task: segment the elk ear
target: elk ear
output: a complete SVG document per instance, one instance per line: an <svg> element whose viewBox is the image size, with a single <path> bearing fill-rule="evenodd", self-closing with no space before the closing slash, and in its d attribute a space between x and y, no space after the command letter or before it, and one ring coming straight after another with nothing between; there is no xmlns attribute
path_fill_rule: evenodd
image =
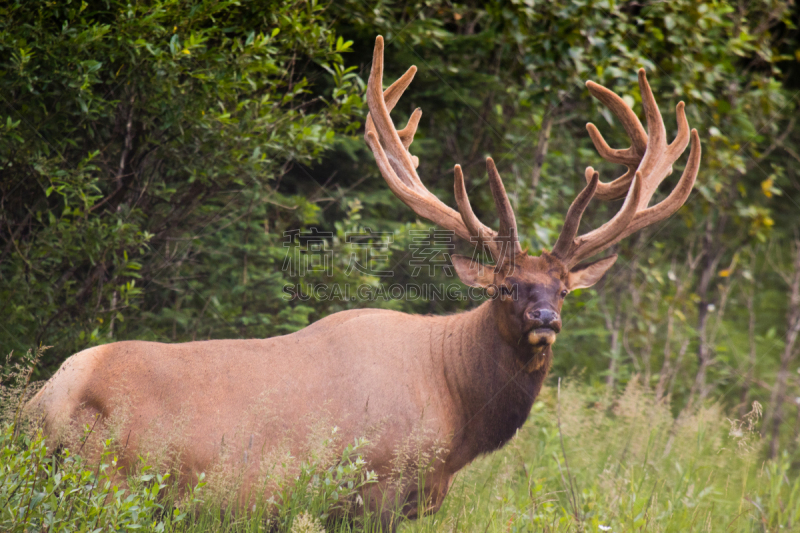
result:
<svg viewBox="0 0 800 533"><path fill-rule="evenodd" d="M479 262L460 255L451 255L451 260L458 276L463 283L469 286L483 288L490 286L494 281L494 268L486 266Z"/></svg>
<svg viewBox="0 0 800 533"><path fill-rule="evenodd" d="M576 266L570 271L568 279L568 288L572 290L591 287L598 281L599 281L606 272L616 261L617 256L616 254L591 263Z"/></svg>

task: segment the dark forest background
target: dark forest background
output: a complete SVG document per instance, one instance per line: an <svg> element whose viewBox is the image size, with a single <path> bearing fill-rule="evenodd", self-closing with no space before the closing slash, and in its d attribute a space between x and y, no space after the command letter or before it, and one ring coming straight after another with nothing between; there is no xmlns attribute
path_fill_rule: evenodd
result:
<svg viewBox="0 0 800 533"><path fill-rule="evenodd" d="M287 302L286 283L348 283L352 286L457 282L443 268L413 276L415 232L431 227L390 194L363 140L364 90L376 34L386 37L387 81L417 64L418 75L393 115L400 126L417 106L424 112L413 148L426 186L453 207L453 164L464 166L475 212L489 225L494 217L484 166L485 156L494 156L513 202L525 247L535 250L552 247L571 199L584 186L583 169L592 164L608 182L621 171L597 156L584 125L594 121L613 146L630 144L607 110L591 99L583 84L590 79L621 93L641 113L635 71L646 68L671 137L675 133L674 107L681 99L704 147L697 187L677 215L616 245L621 259L600 285L569 297L552 375L585 380L599 396L636 380L671 402L676 414L713 401L744 414L754 399L765 405L764 432L771 456L783 449L800 457L800 125L796 119L800 85L800 38L795 22L800 11L793 1L527 1L454 3L445 1L365 2L168 0L138 1L7 2L0 4L0 349L13 360L36 346L49 346L35 376L46 379L67 356L92 345L128 339L176 342L214 338L264 337L292 332L334 311L361 306L382 306L415 313L450 313L478 303L436 299L354 300L296 297ZM285 232L311 232L329 232L322 247L332 255L331 269L300 274L282 268L294 245ZM385 279L348 267L351 255L364 250L346 236L368 230L395 235L373 267L395 273ZM583 221L586 229L601 225L620 206L595 201ZM661 193L679 178L685 157Z"/></svg>

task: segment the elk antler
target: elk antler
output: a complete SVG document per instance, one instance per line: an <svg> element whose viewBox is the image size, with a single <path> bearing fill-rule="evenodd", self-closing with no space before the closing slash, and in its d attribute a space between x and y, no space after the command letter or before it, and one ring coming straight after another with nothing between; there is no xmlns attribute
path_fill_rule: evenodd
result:
<svg viewBox="0 0 800 533"><path fill-rule="evenodd" d="M473 212L466 192L461 166L455 165L455 193L459 213L443 203L424 186L416 172L419 160L409 152L421 115L421 110L417 109L413 112L406 127L399 131L395 128L390 116L391 111L413 79L417 68L413 66L384 92L382 88L384 38L378 36L374 47L373 62L367 89L367 99L369 110L366 125L365 139L376 159L380 171L393 193L416 213L442 227L451 230L461 238L487 247L499 266L507 259L523 252L518 241L515 217L501 179L491 158L486 158L491 190L500 220L500 231L496 232L480 222Z"/></svg>
<svg viewBox="0 0 800 533"><path fill-rule="evenodd" d="M591 166L586 169L587 186L573 202L568 211L562 231L552 253L571 267L588 257L598 253L638 230L669 217L685 203L694 185L699 168L701 149L698 133L693 128L690 135L683 102L678 103L676 110L678 129L676 138L667 146L665 126L643 69L637 72L647 126L647 134L633 111L619 96L602 86L590 81L586 84L592 95L608 107L619 119L632 141L632 146L622 151L610 148L594 125L589 123L587 129L600 155L608 161L626 165L629 169L623 176L609 183L600 183L598 174ZM576 238L581 216L593 196L606 200L621 198L627 191L627 196L619 212L609 221L597 229ZM672 166L685 150L691 137L691 147L688 162L678 183L666 199L652 207L647 207L657 188L666 177L672 173Z"/></svg>

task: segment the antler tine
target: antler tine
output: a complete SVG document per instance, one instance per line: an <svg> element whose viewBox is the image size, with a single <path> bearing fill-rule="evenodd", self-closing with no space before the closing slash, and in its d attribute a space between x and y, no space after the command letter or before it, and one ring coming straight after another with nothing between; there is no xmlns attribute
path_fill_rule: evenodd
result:
<svg viewBox="0 0 800 533"><path fill-rule="evenodd" d="M496 232L483 224L473 212L466 190L462 169L460 165L455 165L454 172L454 192L457 204L463 220L469 231L480 245L488 246L499 267L508 257L523 253L519 243L515 216L500 176L492 159L487 157L487 171L489 175L490 186L499 217L500 231Z"/></svg>
<svg viewBox="0 0 800 533"><path fill-rule="evenodd" d="M417 71L416 66L411 66L408 70L389 87L383 94L383 98L386 104L387 111L391 112L396 105L403 94L412 81ZM404 146L407 150L412 143L422 112L418 107L412 114L405 128L397 132ZM365 131L374 131L375 127L371 115L367 115ZM415 169L418 165L418 158L411 156L415 161Z"/></svg>
<svg viewBox="0 0 800 533"><path fill-rule="evenodd" d="M670 216L687 200L696 180L701 156L700 140L696 130L690 132L683 101L676 106L678 130L675 140L667 146L666 129L643 68L637 72L647 126L647 135L634 114L621 98L599 85L587 82L590 92L610 108L621 121L632 140L631 148L624 150L612 150L592 124L586 126L601 156L608 160L628 165L628 173L609 184L598 183L594 197L614 197L624 185L628 175L635 171L624 204L618 213L608 223L578 238L574 238L583 209L590 199L587 192L596 176L591 167L587 168L586 178L589 183L570 209L561 235L553 252L567 262L570 267L610 246L636 231ZM673 171L672 166L685 149L691 137L691 151L684 172L676 186L666 199L652 207L647 207L660 183ZM637 168L633 169L634 157L641 153ZM646 144L645 150L640 146L643 139Z"/></svg>
<svg viewBox="0 0 800 533"><path fill-rule="evenodd" d="M643 194L638 207L639 212L646 210L653 195L663 180L673 172L672 165L684 151L689 141L689 128L682 101L676 107L676 115L678 127L678 131L673 143L667 146L666 137L666 128L649 84L644 69L640 69L638 75L642 101L648 129L648 146L639 168L645 178L643 185Z"/></svg>
<svg viewBox="0 0 800 533"><path fill-rule="evenodd" d="M462 169L460 165L456 164L454 168L454 193L459 212L470 234L477 239L479 245L484 245L491 246L493 241L494 231L482 223L473 212L466 190Z"/></svg>
<svg viewBox="0 0 800 533"><path fill-rule="evenodd" d="M498 212L500 230L495 239L504 243L502 255L505 257L509 254L517 255L523 253L518 238L515 216L501 178L491 157L487 157L486 163L490 186L496 208Z"/></svg>
<svg viewBox="0 0 800 533"><path fill-rule="evenodd" d="M516 223L511 206L499 175L491 159L487 160L491 187L500 218L501 235L481 223L474 214L468 200L461 168L457 164L454 171L456 200L461 214L443 203L424 186L416 172L419 160L408 152L421 117L421 109L415 109L404 130L396 131L389 114L413 78L417 68L412 67L384 92L382 88L383 60L383 38L378 36L375 44L372 69L369 78L367 93L369 112L366 122L365 140L375 156L380 171L393 193L419 215L446 229L454 231L460 238L470 241L476 239L487 246L498 264L502 264L512 247L507 243L513 243L513 250L517 253L521 252L517 237Z"/></svg>
<svg viewBox="0 0 800 533"><path fill-rule="evenodd" d="M398 134L405 148L408 149L412 143L419 123L422 115L422 112L420 108L416 108L409 119L405 128L399 131Z"/></svg>
<svg viewBox="0 0 800 533"><path fill-rule="evenodd" d="M568 249L564 255L559 254L559 258L565 261L570 268L578 263L583 259L596 254L622 239L621 235L634 219L641 196L643 179L641 173L637 172L632 180L629 192L619 212L610 220L598 228L586 234L573 239Z"/></svg>
<svg viewBox="0 0 800 533"><path fill-rule="evenodd" d="M687 200L694 186L699 169L702 151L698 131L692 128L690 136L692 140L688 162L678 183L671 193L661 202L653 206L638 212L630 225L619 238L618 241L645 227L667 218L676 212Z"/></svg>
<svg viewBox="0 0 800 533"><path fill-rule="evenodd" d="M367 93L367 99L370 112L367 117L365 128L365 140L369 142L367 138L370 132L377 132L378 138L387 145L388 155L391 165L396 170L396 174L407 186L422 185L415 171L418 165L418 159L413 158L408 151L416 129L411 120L404 130L405 143L400 137L392 122L389 114L413 79L417 69L413 65L383 93L382 89L383 69L383 39L380 35L376 40L373 58L373 63L368 82ZM417 124L419 119L419 114L416 115Z"/></svg>
<svg viewBox="0 0 800 533"><path fill-rule="evenodd" d="M674 161L684 152L686 147L689 142L690 134L690 130L688 122L686 118L684 101L680 101L676 106L676 117L678 128L677 133L675 138L668 148L668 158Z"/></svg>
<svg viewBox="0 0 800 533"><path fill-rule="evenodd" d="M585 176L587 180L587 185L575 199L568 210L562 230L558 239L551 253L559 259L567 259L572 251L574 240L577 234L582 216L585 210L596 193L599 182L599 173L595 171L592 167L586 167Z"/></svg>
<svg viewBox="0 0 800 533"><path fill-rule="evenodd" d="M623 197L629 190L631 181L646 151L648 137L639 119L625 101L612 91L603 86L587 80L586 85L591 94L608 108L619 120L631 140L631 147L622 150L613 149L608 145L602 135L593 123L588 123L586 127L591 138L599 154L605 159L614 163L622 164L628 167L627 172L620 177L609 183L599 183L595 196L602 200L610 200ZM587 180L591 177L587 173Z"/></svg>
<svg viewBox="0 0 800 533"><path fill-rule="evenodd" d="M390 118L382 87L383 55L383 39L379 36L376 40L373 58L373 64L369 79L367 91L367 99L370 112L367 119L365 139L375 156L380 171L393 193L419 215L434 222L444 228L452 230L461 238L469 240L470 234L463 222L459 213L444 204L424 187L416 173L414 161L402 141ZM387 90L392 107L396 104L400 96L412 79L416 69L412 67L409 71ZM413 137L413 123L411 129L407 128L408 137Z"/></svg>

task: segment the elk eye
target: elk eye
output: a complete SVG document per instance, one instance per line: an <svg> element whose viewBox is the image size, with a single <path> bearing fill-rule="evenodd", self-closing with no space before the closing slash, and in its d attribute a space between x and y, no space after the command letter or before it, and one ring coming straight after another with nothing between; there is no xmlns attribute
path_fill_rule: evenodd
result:
<svg viewBox="0 0 800 533"><path fill-rule="evenodd" d="M562 298L565 298L568 293L568 290L564 289L566 290L562 290L561 295Z"/></svg>

